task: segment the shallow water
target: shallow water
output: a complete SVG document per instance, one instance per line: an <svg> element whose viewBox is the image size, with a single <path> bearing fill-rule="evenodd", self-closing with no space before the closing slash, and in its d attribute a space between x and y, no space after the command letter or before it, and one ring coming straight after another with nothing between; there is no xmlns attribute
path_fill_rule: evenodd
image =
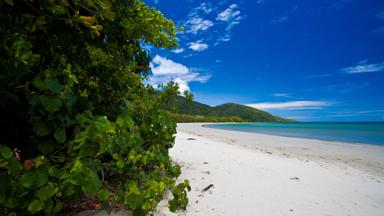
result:
<svg viewBox="0 0 384 216"><path fill-rule="evenodd" d="M294 123L239 123L217 124L208 124L205 126L213 128L231 130L266 134L284 136L294 137L309 138L332 141L338 141L356 143L360 143L380 145L384 145L384 122L378 122L344 123L306 122L296 122Z"/></svg>

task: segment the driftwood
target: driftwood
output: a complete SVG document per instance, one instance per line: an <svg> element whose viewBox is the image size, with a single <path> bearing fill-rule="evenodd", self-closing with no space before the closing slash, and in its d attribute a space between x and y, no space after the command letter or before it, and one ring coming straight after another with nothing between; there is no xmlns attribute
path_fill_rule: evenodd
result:
<svg viewBox="0 0 384 216"><path fill-rule="evenodd" d="M209 185L205 188L202 190L201 191L202 193L207 191L211 188L215 186L212 184L211 184Z"/></svg>

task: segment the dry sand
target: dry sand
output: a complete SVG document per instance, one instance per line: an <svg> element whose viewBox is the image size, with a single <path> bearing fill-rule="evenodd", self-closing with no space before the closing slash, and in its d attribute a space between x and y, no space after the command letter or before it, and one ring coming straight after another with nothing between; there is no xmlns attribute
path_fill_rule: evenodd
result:
<svg viewBox="0 0 384 216"><path fill-rule="evenodd" d="M161 202L155 215L161 216L166 215L220 216L275 215L360 215L364 216L373 215L384 215L384 147L350 144L307 139L285 137L221 130L204 127L200 124L178 124L178 131L175 146L171 149L170 153L174 161L182 166L182 174L180 180L188 178L193 189L189 194L190 203L187 211L174 214L168 211L166 201ZM215 185L205 192L201 191L211 184Z"/></svg>

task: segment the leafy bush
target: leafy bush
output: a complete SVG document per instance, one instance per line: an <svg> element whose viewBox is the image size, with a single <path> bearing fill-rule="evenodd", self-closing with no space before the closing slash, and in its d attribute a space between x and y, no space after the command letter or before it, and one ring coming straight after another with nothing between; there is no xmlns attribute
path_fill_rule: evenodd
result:
<svg viewBox="0 0 384 216"><path fill-rule="evenodd" d="M168 187L175 198L169 202L171 211L187 207L186 190L190 190L187 180L177 185L175 180L180 174L180 168L173 165L168 153L173 144L176 125L160 107L173 95L178 94L177 87L171 83L160 93L142 83L149 70L150 55L142 49L142 43L149 43L156 47L173 48L176 44L176 28L172 21L165 19L161 13L153 8L149 8L139 0L52 1L40 0L0 0L0 72L0 109L2 130L0 136L0 212L11 215L26 215L38 213L55 214L62 211L64 202L86 196L103 200L105 207L123 206L137 215L145 215L154 209Z"/></svg>

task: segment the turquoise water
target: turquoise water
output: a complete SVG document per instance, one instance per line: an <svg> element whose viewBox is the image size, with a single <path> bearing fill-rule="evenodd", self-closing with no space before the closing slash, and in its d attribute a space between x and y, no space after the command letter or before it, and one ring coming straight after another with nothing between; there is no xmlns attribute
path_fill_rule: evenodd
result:
<svg viewBox="0 0 384 216"><path fill-rule="evenodd" d="M302 122L298 123L241 123L219 124L208 124L205 126L220 129L240 131L258 133L274 135L294 137L309 138L333 141L337 141L357 143L362 143L380 145L384 145L384 122L372 123L317 123Z"/></svg>

